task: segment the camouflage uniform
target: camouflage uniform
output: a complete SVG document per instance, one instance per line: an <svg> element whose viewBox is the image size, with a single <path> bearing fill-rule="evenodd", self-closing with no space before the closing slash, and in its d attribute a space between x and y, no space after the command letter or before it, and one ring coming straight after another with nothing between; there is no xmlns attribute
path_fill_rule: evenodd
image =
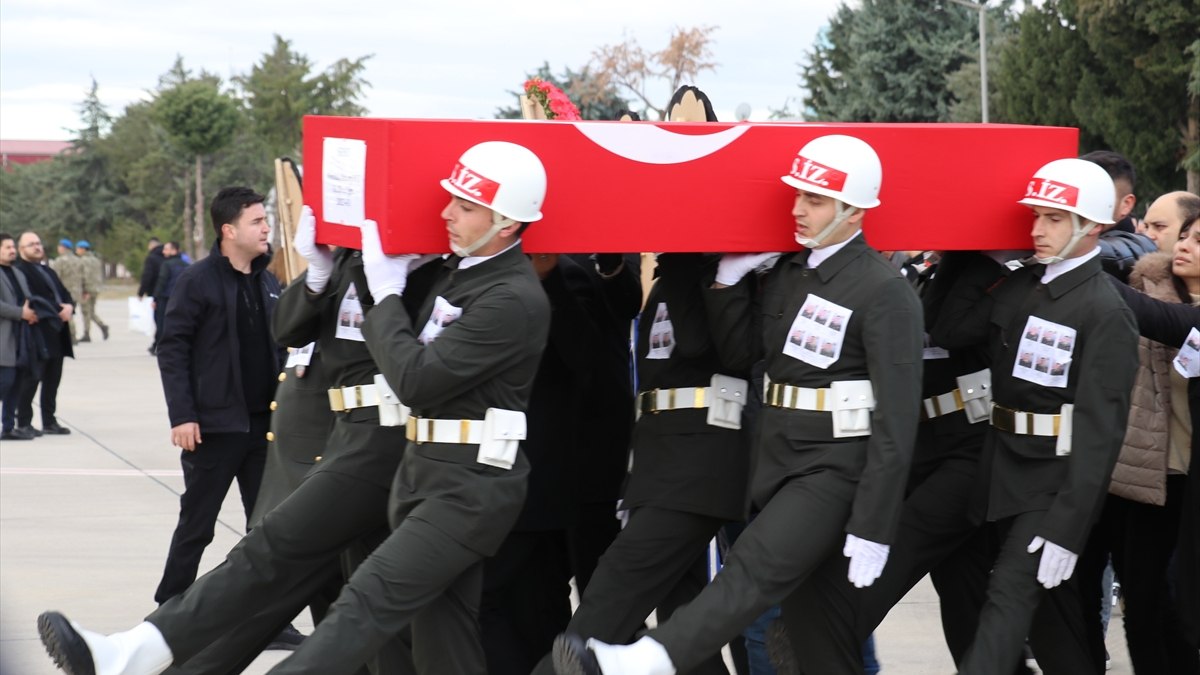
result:
<svg viewBox="0 0 1200 675"><path fill-rule="evenodd" d="M77 257L82 289L81 299L83 323L83 335L82 340L90 340L90 326L93 321L101 328L104 339L108 337L108 326L98 316L95 311L95 305L98 294L103 284L104 279L103 262L89 250Z"/></svg>

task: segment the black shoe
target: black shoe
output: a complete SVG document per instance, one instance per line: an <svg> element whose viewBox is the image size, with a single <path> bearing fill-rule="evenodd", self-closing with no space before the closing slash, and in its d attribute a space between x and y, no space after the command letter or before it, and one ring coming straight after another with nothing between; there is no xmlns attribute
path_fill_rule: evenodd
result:
<svg viewBox="0 0 1200 675"><path fill-rule="evenodd" d="M152 356L156 356L157 354L156 345L152 345L148 347L148 353Z"/></svg>
<svg viewBox="0 0 1200 675"><path fill-rule="evenodd" d="M587 646L585 639L574 633L561 633L555 639L553 644L552 659L556 675L603 675L593 652Z"/></svg>
<svg viewBox="0 0 1200 675"><path fill-rule="evenodd" d="M71 430L56 423L44 424L42 430L42 434L59 435L67 435L71 433Z"/></svg>
<svg viewBox="0 0 1200 675"><path fill-rule="evenodd" d="M100 327L104 341L109 338L109 329L107 325L101 325Z"/></svg>
<svg viewBox="0 0 1200 675"><path fill-rule="evenodd" d="M38 631L44 647L56 666L70 675L95 675L95 666L90 650L82 637L60 612L44 612L37 618Z"/></svg>
<svg viewBox="0 0 1200 675"><path fill-rule="evenodd" d="M80 343L91 342L90 336L86 335L77 340L77 343Z"/></svg>
<svg viewBox="0 0 1200 675"><path fill-rule="evenodd" d="M34 438L42 436L43 432L37 429L32 427L30 424L26 426L18 426L12 431L17 432L31 434Z"/></svg>
<svg viewBox="0 0 1200 675"><path fill-rule="evenodd" d="M25 428L15 428L11 430L3 432L0 436L0 440L33 440L36 436L31 429Z"/></svg>
<svg viewBox="0 0 1200 675"><path fill-rule="evenodd" d="M289 624L268 645L265 650L278 650L295 651L305 638L293 625Z"/></svg>

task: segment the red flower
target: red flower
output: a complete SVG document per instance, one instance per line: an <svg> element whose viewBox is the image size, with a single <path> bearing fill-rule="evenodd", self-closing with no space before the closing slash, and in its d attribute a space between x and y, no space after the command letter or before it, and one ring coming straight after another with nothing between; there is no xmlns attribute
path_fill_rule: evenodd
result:
<svg viewBox="0 0 1200 675"><path fill-rule="evenodd" d="M545 112L547 119L578 120L582 119L578 109L560 89L550 83L536 77L528 80L524 83L525 94L539 104Z"/></svg>

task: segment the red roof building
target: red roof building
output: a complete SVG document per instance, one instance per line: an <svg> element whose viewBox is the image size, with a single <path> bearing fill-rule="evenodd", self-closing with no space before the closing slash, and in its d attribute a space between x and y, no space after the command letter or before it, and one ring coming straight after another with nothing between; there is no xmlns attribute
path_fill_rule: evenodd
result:
<svg viewBox="0 0 1200 675"><path fill-rule="evenodd" d="M10 140L0 140L0 165L5 170L11 170L12 165L19 164L30 164L49 160L71 147L71 142L67 141Z"/></svg>

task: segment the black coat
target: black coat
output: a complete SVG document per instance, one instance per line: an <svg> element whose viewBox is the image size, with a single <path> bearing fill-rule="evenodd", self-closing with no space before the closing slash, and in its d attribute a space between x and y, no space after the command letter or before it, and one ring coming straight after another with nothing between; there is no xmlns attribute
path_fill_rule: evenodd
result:
<svg viewBox="0 0 1200 675"><path fill-rule="evenodd" d="M149 295L153 295L158 279L159 272L164 260L163 249L163 245L160 245L150 251L144 262L138 292L137 294L139 298Z"/></svg>
<svg viewBox="0 0 1200 675"><path fill-rule="evenodd" d="M189 422L198 422L203 433L249 431L249 419L242 381L243 368L238 337L236 310L239 272L232 267L216 244L209 256L187 268L180 275L167 307L162 336L158 343L157 358L172 427ZM268 325L281 291L279 281L266 268L271 256L266 254L253 259L250 277L259 287ZM271 372L278 372L282 365L280 349L271 349Z"/></svg>
<svg viewBox="0 0 1200 675"><path fill-rule="evenodd" d="M43 298L51 308L55 306L55 288L63 304L77 304L56 273L49 266L32 263L19 258L13 263L25 276L31 295L36 298ZM50 358L74 357L69 327L55 315L39 321L35 327L41 331Z"/></svg>

